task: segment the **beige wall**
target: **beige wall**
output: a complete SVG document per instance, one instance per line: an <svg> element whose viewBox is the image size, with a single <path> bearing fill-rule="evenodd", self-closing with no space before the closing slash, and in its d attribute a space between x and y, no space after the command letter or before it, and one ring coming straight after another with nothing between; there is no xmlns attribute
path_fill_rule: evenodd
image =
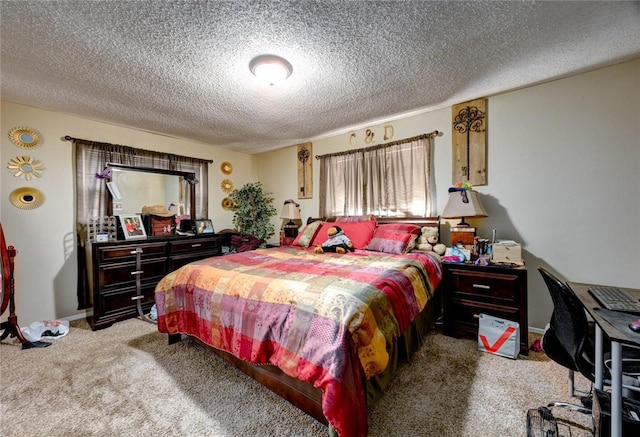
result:
<svg viewBox="0 0 640 437"><path fill-rule="evenodd" d="M209 214L216 229L232 228L232 213L219 207L224 196L219 184L225 177L220 170L221 161L230 161L235 169L229 177L237 186L256 179L255 156L233 152L215 146L177 139L15 104L2 101L1 114L2 136L0 158L2 163L0 219L9 245L14 245L18 252L16 260L16 303L19 322L23 327L34 321L68 317L83 317L85 311L77 311L76 285L77 263L76 259L74 178L72 144L61 139L66 135L81 138L214 160L209 169ZM43 176L27 182L22 178L17 178L5 167L11 158L24 155L31 156L42 161L46 169ZM16 209L10 202L10 194L14 189L25 186L34 187L43 192L46 200L41 207L31 210ZM44 139L42 146L34 149L21 149L8 140L8 131L18 125L36 129Z"/></svg>
<svg viewBox="0 0 640 437"><path fill-rule="evenodd" d="M640 123L640 59L615 66L557 81L491 97L488 103L488 185L478 187L490 217L473 221L481 235L489 236L495 227L500 238L522 241L529 272L529 320L531 327L544 328L551 311L551 302L535 268L545 264L570 281L597 282L640 288L640 235L636 222L640 212L640 196L636 188L640 164L640 142L637 127ZM26 155L42 160L47 168L44 176L28 184L12 175L5 167L2 171L0 217L8 240L18 251L16 278L18 316L22 326L36 320L82 316L76 309L76 265L73 186L74 181L71 145L59 139L65 135L205 158L215 159L210 168L210 214L216 228L231 227L232 214L219 208L222 200L220 162L228 161L235 165L231 180L238 186L258 179L273 193L278 211L285 199L298 197L295 147L254 156L231 152L215 146L180 140L9 103L2 102L2 129L1 158L3 168L11 157ZM451 179L451 114L448 108L390 122L395 130L394 140L436 130L446 133L436 139L434 151L437 213L441 212ZM9 203L9 192L26 184L44 191L47 200L42 207L29 211L18 210ZM28 151L17 148L7 140L7 131L16 126L30 126L43 134L44 146ZM349 148L349 133L313 141L313 155L319 155ZM318 162L314 159L314 194L312 199L300 200L303 216L318 215ZM382 125L371 125L377 144L382 142ZM356 147L364 146L364 129L358 129ZM444 227L442 239L448 243L448 228Z"/></svg>
<svg viewBox="0 0 640 437"><path fill-rule="evenodd" d="M488 185L477 187L490 217L471 221L483 236L490 237L494 227L499 238L522 242L529 273L529 325L542 329L549 320L552 304L536 267L547 266L571 282L593 282L640 288L640 233L637 223L640 212L640 196L636 187L640 163L640 60L488 98ZM442 211L451 179L451 108L370 126L382 144L382 124L393 124L396 140L435 130L444 131L444 136L436 138L434 160L438 213ZM278 200L296 196L297 181L295 147L259 155L258 176ZM349 132L335 137L313 141L313 155L349 149ZM300 201L303 217L318 215L318 161L314 159L314 198ZM364 129L357 130L358 147L364 147ZM444 226L442 240L449 244L448 227Z"/></svg>

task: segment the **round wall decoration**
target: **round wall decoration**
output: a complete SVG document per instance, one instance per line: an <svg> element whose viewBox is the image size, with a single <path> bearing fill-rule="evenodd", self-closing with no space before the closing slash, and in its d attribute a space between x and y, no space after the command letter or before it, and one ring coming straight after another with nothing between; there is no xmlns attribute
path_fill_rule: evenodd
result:
<svg viewBox="0 0 640 437"><path fill-rule="evenodd" d="M15 127L9 131L9 138L16 146L29 149L37 147L42 144L42 138L40 134L33 129L26 127Z"/></svg>
<svg viewBox="0 0 640 437"><path fill-rule="evenodd" d="M25 180L30 180L34 177L41 177L45 168L41 162L29 156L17 156L9 161L7 168L13 172L15 177L24 176Z"/></svg>
<svg viewBox="0 0 640 437"><path fill-rule="evenodd" d="M16 189L10 193L10 200L12 204L16 207L20 209L28 210L37 208L44 203L44 194L39 190L35 188L29 187L23 187Z"/></svg>
<svg viewBox="0 0 640 437"><path fill-rule="evenodd" d="M232 181L228 179L224 179L221 183L221 187L222 191L226 193L230 193L233 191L234 187L234 185Z"/></svg>
<svg viewBox="0 0 640 437"><path fill-rule="evenodd" d="M222 162L220 168L223 174L228 175L232 173L233 169L233 167L231 163L224 161L226 162Z"/></svg>
<svg viewBox="0 0 640 437"><path fill-rule="evenodd" d="M229 197L225 197L222 201L221 204L223 209L227 210L231 210L233 206L233 202L232 201Z"/></svg>

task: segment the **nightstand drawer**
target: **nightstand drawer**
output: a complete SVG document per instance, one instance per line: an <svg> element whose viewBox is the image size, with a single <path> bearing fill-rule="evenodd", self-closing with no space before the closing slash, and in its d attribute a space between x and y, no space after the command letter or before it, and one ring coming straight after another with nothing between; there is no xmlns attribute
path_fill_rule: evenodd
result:
<svg viewBox="0 0 640 437"><path fill-rule="evenodd" d="M509 307L499 306L471 301L455 301L450 304L450 309L452 313L451 320L454 324L465 325L477 331L479 319L478 318L482 313L509 320L515 321L519 321L519 308L515 307Z"/></svg>
<svg viewBox="0 0 640 437"><path fill-rule="evenodd" d="M516 282L520 280L519 275L501 274L490 272L465 271L463 270L450 269L452 290L454 299L463 298L467 295L473 295L475 299L483 296L488 298L511 302L516 301L516 293L517 289Z"/></svg>

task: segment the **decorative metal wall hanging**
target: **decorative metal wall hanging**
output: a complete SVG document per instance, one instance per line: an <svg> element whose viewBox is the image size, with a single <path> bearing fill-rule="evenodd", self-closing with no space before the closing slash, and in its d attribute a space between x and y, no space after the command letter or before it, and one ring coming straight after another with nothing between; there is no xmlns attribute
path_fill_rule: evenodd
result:
<svg viewBox="0 0 640 437"><path fill-rule="evenodd" d="M234 187L234 185L232 181L228 179L224 179L221 183L221 187L222 191L226 193L230 193L233 191Z"/></svg>
<svg viewBox="0 0 640 437"><path fill-rule="evenodd" d="M9 131L8 135L10 140L17 146L23 148L29 149L37 147L42 144L42 136L38 132L33 129L26 127L15 127Z"/></svg>
<svg viewBox="0 0 640 437"><path fill-rule="evenodd" d="M452 107L452 117L453 121L452 138L453 152L452 183L469 181L474 186L487 184L487 159L486 130L487 124L486 99L478 99L473 101L462 103Z"/></svg>
<svg viewBox="0 0 640 437"><path fill-rule="evenodd" d="M25 210L29 210L37 208L43 204L45 199L43 193L39 190L35 188L29 187L23 187L16 189L10 193L10 202L17 208Z"/></svg>
<svg viewBox="0 0 640 437"><path fill-rule="evenodd" d="M228 175L232 173L233 169L233 167L231 163L224 161L226 162L222 162L220 168L222 173L226 175Z"/></svg>
<svg viewBox="0 0 640 437"><path fill-rule="evenodd" d="M34 177L41 177L44 170L44 166L40 161L35 159L30 156L17 156L9 161L7 168L13 172L15 177L19 177L23 176L27 181L30 180Z"/></svg>
<svg viewBox="0 0 640 437"><path fill-rule="evenodd" d="M394 129L393 125L385 125L384 128L384 133L383 138L385 141L390 140L393 138L394 134Z"/></svg>
<svg viewBox="0 0 640 437"><path fill-rule="evenodd" d="M221 204L222 208L226 210L231 210L233 206L233 202L230 197L226 197L222 200Z"/></svg>
<svg viewBox="0 0 640 437"><path fill-rule="evenodd" d="M312 198L313 192L312 162L311 158L312 154L312 142L297 145L298 176L298 185L299 189L298 194L298 199L308 199Z"/></svg>

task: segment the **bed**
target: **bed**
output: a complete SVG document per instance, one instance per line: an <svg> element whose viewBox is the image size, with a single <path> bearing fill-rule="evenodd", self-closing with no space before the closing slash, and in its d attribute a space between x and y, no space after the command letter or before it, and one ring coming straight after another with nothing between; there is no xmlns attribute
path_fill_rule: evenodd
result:
<svg viewBox="0 0 640 437"><path fill-rule="evenodd" d="M367 405L375 400L390 382L401 360L409 360L432 325L439 306L436 290L442 276L440 260L434 253L411 249L424 226L439 228L439 218L371 219L348 220L344 218L339 222L319 221L307 224L292 246L262 249L209 258L186 265L164 277L157 286L155 296L158 313L158 330L169 335L169 342L178 341L184 335L194 338L230 363L329 427L330 433L342 436L367 436ZM339 225L354 243L355 252L315 254L314 248L326 240L327 228Z"/></svg>

